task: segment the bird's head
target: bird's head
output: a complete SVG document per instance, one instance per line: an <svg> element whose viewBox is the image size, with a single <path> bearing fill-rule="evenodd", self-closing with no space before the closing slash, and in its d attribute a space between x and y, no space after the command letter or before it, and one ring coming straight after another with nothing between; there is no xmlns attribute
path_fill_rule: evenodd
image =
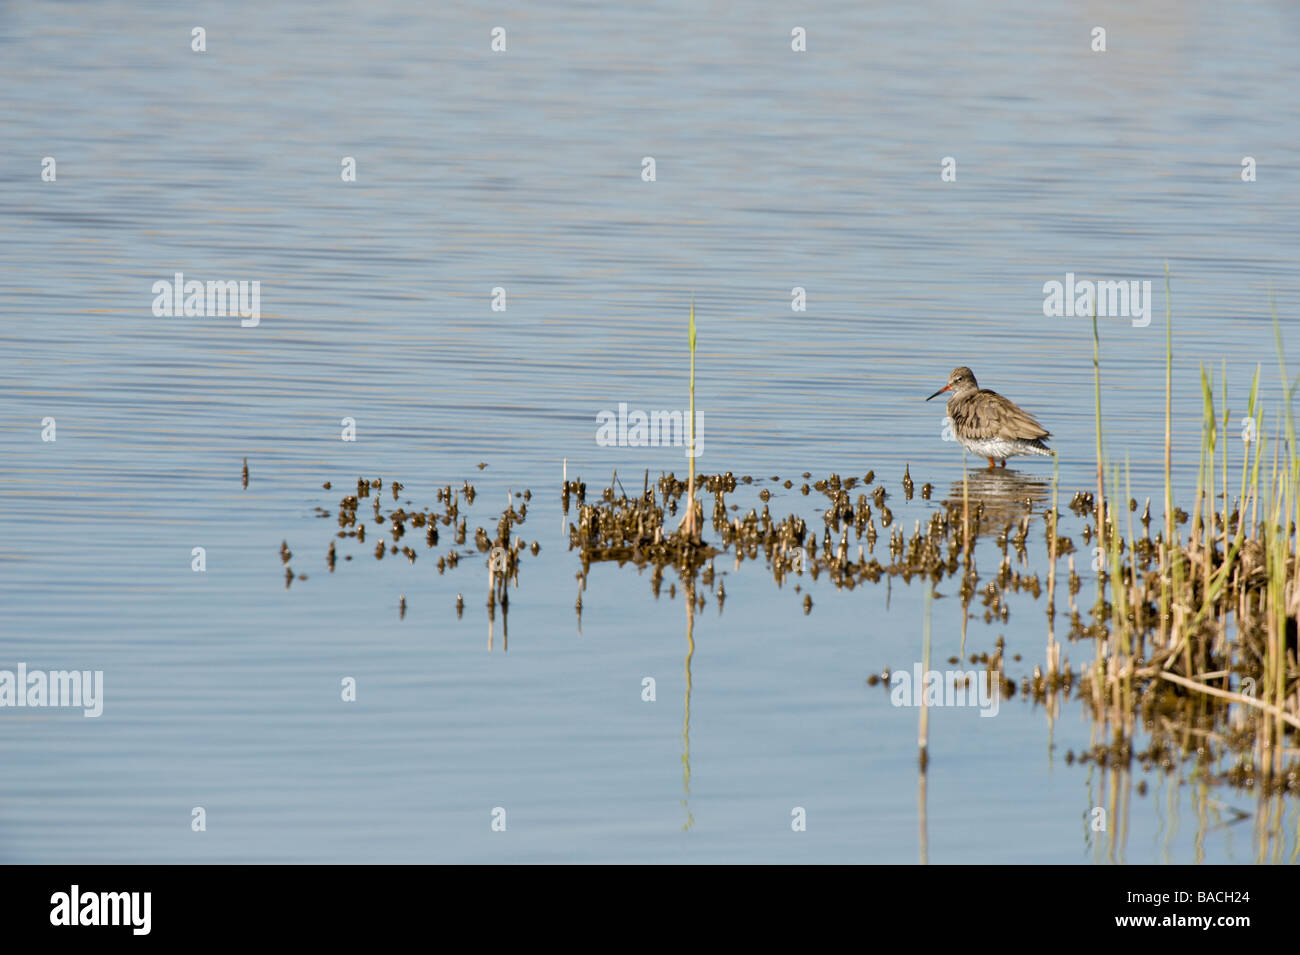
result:
<svg viewBox="0 0 1300 955"><path fill-rule="evenodd" d="M952 371L946 385L928 397L927 401L946 392L951 392L955 396L970 390L978 389L978 385L972 370L965 366L959 366Z"/></svg>

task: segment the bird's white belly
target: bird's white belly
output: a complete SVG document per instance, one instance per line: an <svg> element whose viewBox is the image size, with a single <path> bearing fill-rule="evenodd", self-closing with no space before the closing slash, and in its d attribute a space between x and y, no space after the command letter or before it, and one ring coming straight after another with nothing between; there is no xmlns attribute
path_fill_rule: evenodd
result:
<svg viewBox="0 0 1300 955"><path fill-rule="evenodd" d="M1012 455L1025 453L1022 447L1016 442L1010 439L1000 438L986 438L982 439L960 439L962 445L971 453L984 457L1001 459Z"/></svg>

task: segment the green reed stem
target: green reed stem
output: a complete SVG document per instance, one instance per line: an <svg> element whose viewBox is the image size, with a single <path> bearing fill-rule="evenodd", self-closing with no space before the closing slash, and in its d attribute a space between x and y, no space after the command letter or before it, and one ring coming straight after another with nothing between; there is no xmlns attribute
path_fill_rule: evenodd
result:
<svg viewBox="0 0 1300 955"><path fill-rule="evenodd" d="M1161 645L1167 647L1171 638L1172 611L1171 600L1170 563L1178 563L1174 553L1174 522L1171 473L1172 423L1172 316L1169 266L1166 260L1165 267L1166 301L1165 394L1165 437L1164 472L1165 494L1164 506L1166 521L1161 564Z"/></svg>
<svg viewBox="0 0 1300 955"><path fill-rule="evenodd" d="M1104 548L1106 543L1104 528L1105 524L1104 469L1102 447L1102 417L1099 360L1099 337L1097 315L1097 303L1095 297L1092 321L1094 381L1097 486L1096 519L1098 538L1098 546Z"/></svg>
<svg viewBox="0 0 1300 955"><path fill-rule="evenodd" d="M698 536L699 530L696 525L695 508L696 438L695 403L695 379L696 333L694 296L692 293L688 331L688 339L690 354L689 400L690 430L690 446L687 512L685 525L687 532L692 539Z"/></svg>

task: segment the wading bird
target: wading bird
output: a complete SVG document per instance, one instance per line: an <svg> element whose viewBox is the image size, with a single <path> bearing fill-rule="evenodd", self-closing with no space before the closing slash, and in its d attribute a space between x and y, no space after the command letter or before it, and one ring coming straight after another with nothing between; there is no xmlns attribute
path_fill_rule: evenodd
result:
<svg viewBox="0 0 1300 955"><path fill-rule="evenodd" d="M991 468L998 459L1005 468L1007 457L1018 455L1053 456L1054 452L1043 441L1051 435L1035 419L1007 398L991 390L980 388L971 369L961 365L951 372L947 385L925 399L930 400L946 392L952 392L947 404L947 413L952 422L952 428L957 441L970 452L987 458Z"/></svg>

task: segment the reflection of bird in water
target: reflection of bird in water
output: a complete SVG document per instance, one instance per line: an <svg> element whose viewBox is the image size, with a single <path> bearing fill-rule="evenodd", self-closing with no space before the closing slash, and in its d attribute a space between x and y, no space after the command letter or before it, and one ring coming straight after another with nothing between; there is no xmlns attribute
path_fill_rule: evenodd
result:
<svg viewBox="0 0 1300 955"><path fill-rule="evenodd" d="M1000 531L1007 523L1018 522L1028 514L1041 513L1050 491L1050 483L1023 472L1001 468L969 471L966 477L966 491L972 511L979 507L982 527L988 531ZM943 502L945 506L960 519L963 502L963 481L959 479L952 484L948 497Z"/></svg>
<svg viewBox="0 0 1300 955"><path fill-rule="evenodd" d="M946 386L930 396L927 401L945 392L953 393L947 403L947 413L953 424L953 431L958 441L970 452L987 458L991 469L998 458L1004 468L1007 457L1015 455L1053 456L1053 452L1043 441L1051 435L1036 420L1010 400L991 390L980 388L972 371L963 365L953 370Z"/></svg>

